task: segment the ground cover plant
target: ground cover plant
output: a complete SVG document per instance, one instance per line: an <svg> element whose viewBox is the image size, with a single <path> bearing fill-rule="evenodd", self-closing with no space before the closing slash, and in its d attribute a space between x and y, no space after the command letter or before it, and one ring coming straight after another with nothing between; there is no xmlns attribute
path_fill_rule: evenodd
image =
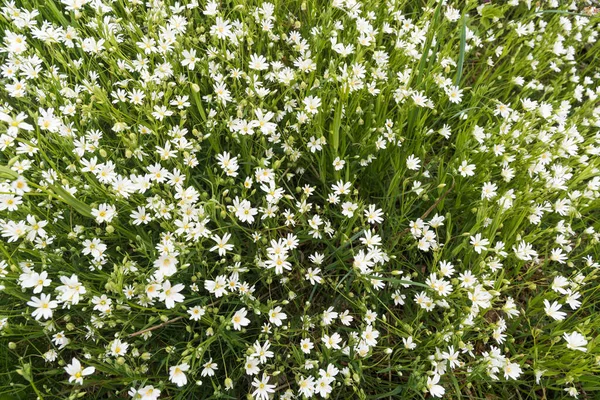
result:
<svg viewBox="0 0 600 400"><path fill-rule="evenodd" d="M600 233L600 14L595 1L353 0L222 0L8 0L0 5L0 399L339 399L430 398L509 399L598 398L600 394Z"/></svg>

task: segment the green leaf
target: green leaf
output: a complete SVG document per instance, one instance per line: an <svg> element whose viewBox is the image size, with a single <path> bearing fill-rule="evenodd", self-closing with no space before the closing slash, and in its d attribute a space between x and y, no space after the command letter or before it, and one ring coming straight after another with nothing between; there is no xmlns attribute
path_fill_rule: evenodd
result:
<svg viewBox="0 0 600 400"><path fill-rule="evenodd" d="M91 210L90 206L72 196L68 191L63 188L59 186L51 186L52 190L58 195L59 199L70 206L76 211L80 214L87 217L92 217Z"/></svg>
<svg viewBox="0 0 600 400"><path fill-rule="evenodd" d="M425 74L425 66L429 57L429 53L433 40L434 34L428 34L425 43L423 47L421 58L419 63L416 76L413 74L411 77L411 85L414 84L414 87L418 87L423 79ZM442 3L444 2L439 2L434 13L432 24L434 30L438 27L439 19L441 15ZM412 127L409 123L409 128L413 128ZM415 82L412 82L413 78Z"/></svg>
<svg viewBox="0 0 600 400"><path fill-rule="evenodd" d="M16 372L29 382L31 382L32 378L31 373L31 364L27 363L24 363L21 368L16 369Z"/></svg>
<svg viewBox="0 0 600 400"><path fill-rule="evenodd" d="M457 71L455 81L455 85L458 86L462 77L464 62L465 55L466 39L466 27L467 15L465 14L462 19L461 31L460 38L460 45L459 56L457 64Z"/></svg>
<svg viewBox="0 0 600 400"><path fill-rule="evenodd" d="M405 285L417 286L425 288L429 288L430 287L422 283L413 281L408 281L400 279L384 277L380 277L371 275L368 275L367 278L391 282L391 283L395 283Z"/></svg>
<svg viewBox="0 0 600 400"><path fill-rule="evenodd" d="M199 92L195 90L195 87L200 87L196 84L193 84L197 86L192 86L191 94L195 104L196 104L197 110L198 110L203 121L206 121L206 114L203 107Z"/></svg>
<svg viewBox="0 0 600 400"><path fill-rule="evenodd" d="M341 125L342 107L342 103L340 99L338 99L332 127L332 146L336 155L339 145L339 130Z"/></svg>
<svg viewBox="0 0 600 400"><path fill-rule="evenodd" d="M483 7L481 11L481 23L486 30L491 27L495 19L503 19L506 8L491 4L490 4Z"/></svg>
<svg viewBox="0 0 600 400"><path fill-rule="evenodd" d="M403 390L403 386L399 385L396 388L389 392L381 394L373 395L368 396L367 398L372 400L385 398L386 397L394 396L402 392Z"/></svg>
<svg viewBox="0 0 600 400"><path fill-rule="evenodd" d="M10 179L17 179L18 175L15 171L11 170L9 167L5 166L0 166L0 177Z"/></svg>

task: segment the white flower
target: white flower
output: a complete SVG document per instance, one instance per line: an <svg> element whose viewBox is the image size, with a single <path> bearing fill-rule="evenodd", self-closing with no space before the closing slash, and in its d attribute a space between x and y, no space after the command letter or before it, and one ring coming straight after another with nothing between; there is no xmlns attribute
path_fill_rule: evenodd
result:
<svg viewBox="0 0 600 400"><path fill-rule="evenodd" d="M368 325L362 333L361 336L367 345L371 347L376 346L377 342L377 338L379 337L379 333L378 331L373 329L372 325Z"/></svg>
<svg viewBox="0 0 600 400"><path fill-rule="evenodd" d="M64 368L66 372L70 375L69 382L74 382L81 385L83 384L83 377L89 375L93 374L95 371L95 367L91 366L84 369L79 361L75 358L73 358L71 364L67 364Z"/></svg>
<svg viewBox="0 0 600 400"><path fill-rule="evenodd" d="M463 91L457 87L455 86L449 86L445 88L445 91L448 97L450 102L457 104L461 102L462 101Z"/></svg>
<svg viewBox="0 0 600 400"><path fill-rule="evenodd" d="M411 154L407 159L406 164L408 169L411 170L418 170L420 167L420 159L413 154Z"/></svg>
<svg viewBox="0 0 600 400"><path fill-rule="evenodd" d="M85 255L90 254L96 259L98 259L102 257L107 248L106 244L102 243L100 239L95 238L91 240L86 240L82 243L83 247L82 253Z"/></svg>
<svg viewBox="0 0 600 400"><path fill-rule="evenodd" d="M324 143L320 140L322 139L318 139L313 136L311 136L307 144L307 145L312 153L315 153L316 151L320 151L324 148L322 146Z"/></svg>
<svg viewBox="0 0 600 400"><path fill-rule="evenodd" d="M515 251L515 256L520 259L525 261L529 261L538 256L538 254L533 248L531 244L524 241L521 241L518 246L517 248L513 247L514 253Z"/></svg>
<svg viewBox="0 0 600 400"><path fill-rule="evenodd" d="M417 304L422 308L428 311L430 311L434 309L435 308L435 304L432 299L427 296L425 292L421 292L417 294L416 293L414 300L416 304Z"/></svg>
<svg viewBox="0 0 600 400"><path fill-rule="evenodd" d="M406 295L402 294L399 289L393 293L391 297L394 301L394 305L404 305L405 303Z"/></svg>
<svg viewBox="0 0 600 400"><path fill-rule="evenodd" d="M269 397L269 393L275 393L275 385L268 384L269 380L269 376L267 374L263 374L261 381L256 378L255 377L251 385L256 388L252 394L255 397L260 400L267 400Z"/></svg>
<svg viewBox="0 0 600 400"><path fill-rule="evenodd" d="M495 115L501 115L501 117L506 119L511 114L513 110L509 107L503 103L499 103L493 113Z"/></svg>
<svg viewBox="0 0 600 400"><path fill-rule="evenodd" d="M237 161L237 157L231 158L231 155L227 152L223 152L217 156L217 160L219 163L220 168L224 170L227 176L237 177L238 173L239 166Z"/></svg>
<svg viewBox="0 0 600 400"><path fill-rule="evenodd" d="M331 393L332 389L331 383L333 382L330 378L322 376L315 383L315 392L319 394L322 398L327 398L330 393Z"/></svg>
<svg viewBox="0 0 600 400"><path fill-rule="evenodd" d="M213 0L209 1L208 0L205 10L203 10L203 14L205 15L212 16L216 15L218 13L219 3L219 2Z"/></svg>
<svg viewBox="0 0 600 400"><path fill-rule="evenodd" d="M565 300L565 304L566 303L570 306L572 310L574 310L578 309L581 305L581 301L577 300L582 296L579 292L571 292L571 290L568 290L568 295Z"/></svg>
<svg viewBox="0 0 600 400"><path fill-rule="evenodd" d="M510 319L515 316L519 315L519 311L517 310L516 305L513 299L514 298L508 297L506 302L502 309L507 315L509 319Z"/></svg>
<svg viewBox="0 0 600 400"><path fill-rule="evenodd" d="M343 169L346 162L342 159L340 157L336 157L334 161L333 160L333 165L335 170L338 171Z"/></svg>
<svg viewBox="0 0 600 400"><path fill-rule="evenodd" d="M170 376L169 377L170 381L180 387L184 386L187 382L187 378L185 372L189 370L190 366L186 363L182 363L182 364L170 367L169 372Z"/></svg>
<svg viewBox="0 0 600 400"><path fill-rule="evenodd" d="M565 294L566 296L567 292L568 291L564 288L569 285L570 281L565 277L561 275L559 275L555 277L551 286L552 290L558 293Z"/></svg>
<svg viewBox="0 0 600 400"><path fill-rule="evenodd" d="M225 39L232 35L230 21L217 16L216 18L215 25L211 26L210 34L215 36L219 39Z"/></svg>
<svg viewBox="0 0 600 400"><path fill-rule="evenodd" d="M64 334L64 330L53 335L52 341L57 347L58 345L58 349L62 349L67 346L70 342L70 338L69 340Z"/></svg>
<svg viewBox="0 0 600 400"><path fill-rule="evenodd" d="M108 313L112 310L111 309L112 300L109 298L104 294L99 297L95 295L92 299L92 303L94 304L94 308L93 309L100 312L104 314Z"/></svg>
<svg viewBox="0 0 600 400"><path fill-rule="evenodd" d="M215 295L215 297L219 298L223 296L223 295L227 293L227 277L224 275L219 275L213 280L206 280L204 284L205 289L211 293Z"/></svg>
<svg viewBox="0 0 600 400"><path fill-rule="evenodd" d="M440 376L436 374L432 376L434 377L428 377L427 380L427 384L426 384L428 392L430 393L432 397L441 397L444 395L445 391L444 387L438 384L440 380Z"/></svg>
<svg viewBox="0 0 600 400"><path fill-rule="evenodd" d="M154 109L154 110L151 114L153 117L159 121L161 121L166 117L168 117L174 114L174 112L170 110L165 106L164 105L160 106L155 104Z"/></svg>
<svg viewBox="0 0 600 400"><path fill-rule="evenodd" d="M569 334L565 332L563 335L563 337L567 343L567 348L574 350L578 350L584 352L588 351L586 347L588 343L587 339L581 334L578 332L573 332Z"/></svg>
<svg viewBox="0 0 600 400"><path fill-rule="evenodd" d="M277 326L281 326L282 324L282 320L283 320L287 319L287 315L285 313L281 312L282 308L279 306L270 310L268 313L269 317L269 321Z"/></svg>
<svg viewBox="0 0 600 400"><path fill-rule="evenodd" d="M522 371L518 363L512 363L507 360L506 359L504 366L503 365L504 377L507 379L514 379L516 380L520 376Z"/></svg>
<svg viewBox="0 0 600 400"><path fill-rule="evenodd" d="M8 238L7 241L9 243L17 241L21 237L25 235L27 231L27 226L24 221L15 222L13 221L8 221L7 223L3 224L2 229L2 236Z"/></svg>
<svg viewBox="0 0 600 400"><path fill-rule="evenodd" d="M201 373L202 378L203 377L210 376L214 376L215 374L214 372L217 368L217 364L212 361L212 357L207 362L203 364L203 369Z"/></svg>
<svg viewBox="0 0 600 400"><path fill-rule="evenodd" d="M256 120L253 120L253 126L259 127L261 132L265 135L271 134L275 132L278 126L273 122L269 122L275 117L275 113L269 111L265 112L261 109L256 109L255 112Z"/></svg>
<svg viewBox="0 0 600 400"><path fill-rule="evenodd" d="M556 320L564 320L566 316L566 313L564 312L559 311L562 307L559 303L555 301L551 304L548 300L544 299L545 313L552 318Z"/></svg>
<svg viewBox="0 0 600 400"><path fill-rule="evenodd" d="M110 354L116 357L117 356L121 356L125 355L129 346L129 344L121 341L120 339L116 339L112 341L110 348Z"/></svg>
<svg viewBox="0 0 600 400"><path fill-rule="evenodd" d="M341 336L336 332L331 335L331 336L327 335L323 335L322 340L326 348L331 349L338 349L342 348L338 345L342 340Z"/></svg>
<svg viewBox="0 0 600 400"><path fill-rule="evenodd" d="M350 189L352 184L349 182L345 182L341 180L339 180L339 181L332 185L331 189L333 190L336 195L346 195L350 193Z"/></svg>
<svg viewBox="0 0 600 400"><path fill-rule="evenodd" d="M206 311L205 307L198 306L194 306L193 308L187 310L187 311L190 315L190 319L193 321L199 321Z"/></svg>
<svg viewBox="0 0 600 400"><path fill-rule="evenodd" d="M442 358L448 361L450 365L451 369L458 367L461 363L458 358L459 356L459 352L454 350L454 346L449 346L447 352L443 352L442 354Z"/></svg>
<svg viewBox="0 0 600 400"><path fill-rule="evenodd" d="M250 322L250 321L247 317L246 319L247 311L245 307L236 312L232 318L231 320L233 324L234 329L237 330L241 330L243 326L244 327L247 326Z"/></svg>
<svg viewBox="0 0 600 400"><path fill-rule="evenodd" d="M321 283L323 278L319 275L321 272L320 268L316 268L314 269L311 267L309 267L305 275L305 279L310 281L311 285L315 285L317 283Z"/></svg>
<svg viewBox="0 0 600 400"><path fill-rule="evenodd" d="M253 223L255 219L254 216L258 213L257 209L252 207L249 201L244 199L240 201L237 195L233 201L233 205L229 206L229 210L235 213L236 217L242 222L249 223Z"/></svg>
<svg viewBox="0 0 600 400"><path fill-rule="evenodd" d="M155 260L153 264L159 270L155 273L158 277L157 279L161 280L165 277L169 277L173 275L177 272L178 259L176 258L176 254L168 253L162 253L159 258Z"/></svg>
<svg viewBox="0 0 600 400"><path fill-rule="evenodd" d="M256 359L252 357L246 357L245 367L245 371L247 375L254 375L259 374L260 370L258 366L260 362Z"/></svg>
<svg viewBox="0 0 600 400"><path fill-rule="evenodd" d="M536 384L538 384L539 386L541 378L546 371L547 370L534 370L535 380Z"/></svg>
<svg viewBox="0 0 600 400"><path fill-rule="evenodd" d="M268 64L266 59L263 55L259 55L255 53L250 56L249 68L253 70L255 70L259 71L268 69Z"/></svg>
<svg viewBox="0 0 600 400"><path fill-rule="evenodd" d="M8 123L7 134L12 136L16 136L19 130L22 129L28 131L33 131L33 126L25 122L24 122L27 117L25 113L23 112L18 113L14 118L5 113L0 110L0 121Z"/></svg>
<svg viewBox="0 0 600 400"><path fill-rule="evenodd" d="M314 344L312 342L309 338L305 338L300 341L300 347L303 353L308 354L309 354L312 349L314 348Z"/></svg>
<svg viewBox="0 0 600 400"><path fill-rule="evenodd" d="M130 215L130 216L133 220L132 224L137 225L143 224L145 225L152 221L152 217L147 213L145 207L139 206L138 206L136 211L133 211Z"/></svg>
<svg viewBox="0 0 600 400"><path fill-rule="evenodd" d="M70 278L62 275L60 279L63 284L55 289L60 292L59 300L62 302L69 302L74 305L78 304L80 300L80 296L86 293L86 289L83 284L78 281L78 275L72 274Z"/></svg>
<svg viewBox="0 0 600 400"><path fill-rule="evenodd" d="M474 173L476 167L474 164L470 164L465 160L463 160L461 164L458 169L458 170L462 177L472 176L476 173Z"/></svg>
<svg viewBox="0 0 600 400"><path fill-rule="evenodd" d="M376 205L372 204L368 206L368 208L364 210L365 217L367 218L367 222L371 224L380 223L384 222L383 221L383 216L384 214L382 210L377 208Z"/></svg>
<svg viewBox="0 0 600 400"><path fill-rule="evenodd" d="M343 203L342 204L342 214L349 218L353 217L354 213L358 208L358 205L352 202L345 202Z"/></svg>
<svg viewBox="0 0 600 400"><path fill-rule="evenodd" d="M298 380L298 385L300 394L308 398L312 397L314 393L315 389L315 384L314 377L310 376L306 377L301 377L299 381Z"/></svg>
<svg viewBox="0 0 600 400"><path fill-rule="evenodd" d="M26 279L23 279L21 286L24 288L29 288L34 287L33 293L36 294L41 293L44 287L46 287L50 285L52 281L48 279L48 275L47 271L42 271L40 274L33 272L27 275Z"/></svg>
<svg viewBox="0 0 600 400"><path fill-rule="evenodd" d="M58 354L56 350L52 349L50 350L49 350L42 355L43 357L46 362L51 362L55 361L58 356Z"/></svg>
<svg viewBox="0 0 600 400"><path fill-rule="evenodd" d="M496 195L497 187L497 185L491 182L485 182L482 188L482 193L481 198L489 200L493 199Z"/></svg>
<svg viewBox="0 0 600 400"><path fill-rule="evenodd" d="M475 235L470 237L470 242L473 246L475 251L479 254L483 251L487 251L487 247L485 246L489 245L489 240L484 238L482 240L480 232Z"/></svg>
<svg viewBox="0 0 600 400"><path fill-rule="evenodd" d="M26 304L36 309L32 312L32 316L37 320L41 318L46 319L52 318L53 313L53 309L57 307L58 305L57 301L51 300L51 296L46 294L41 294L40 298L33 296L29 302Z"/></svg>
<svg viewBox="0 0 600 400"><path fill-rule="evenodd" d="M444 225L445 217L443 216L441 216L436 213L434 217L430 220L429 225L432 228L436 229Z"/></svg>
<svg viewBox="0 0 600 400"><path fill-rule="evenodd" d="M215 94L217 98L221 103L221 104L226 105L227 103L232 101L231 93L227 88L226 84L222 82L218 82L220 83L215 84L213 88Z"/></svg>
<svg viewBox="0 0 600 400"><path fill-rule="evenodd" d="M566 391L571 397L578 398L579 393L576 387L572 386L571 387L565 388L564 391Z"/></svg>
<svg viewBox="0 0 600 400"><path fill-rule="evenodd" d="M101 203L97 208L92 209L91 213L96 219L96 223L101 223L105 222L110 223L116 215L116 207L105 203Z"/></svg>
<svg viewBox="0 0 600 400"><path fill-rule="evenodd" d="M178 293L185 288L183 284L177 284L172 287L170 281L166 280L168 281L163 282L162 287L162 291L159 296L160 300L165 302L166 309L170 309L175 307L175 303L184 302L185 298L182 294Z"/></svg>
<svg viewBox="0 0 600 400"><path fill-rule="evenodd" d="M451 6L448 6L444 14L447 19L451 22L454 22L458 20L459 19L461 14L459 10L456 9Z"/></svg>
<svg viewBox="0 0 600 400"><path fill-rule="evenodd" d="M138 400L156 400L160 397L161 391L155 388L151 385L147 385L142 388L138 389L132 388L130 389L129 394L133 399Z"/></svg>
<svg viewBox="0 0 600 400"><path fill-rule="evenodd" d="M490 307L491 303L490 302L492 298L492 294L484 289L483 285L478 285L473 288L473 290L468 293L468 298L473 302L473 306L478 308L482 308L484 309Z"/></svg>
<svg viewBox="0 0 600 400"><path fill-rule="evenodd" d="M313 96L308 96L303 99L303 104L304 102L306 112L312 114L317 114L318 112L318 108L319 108L321 104L321 100L319 97Z"/></svg>
<svg viewBox="0 0 600 400"><path fill-rule="evenodd" d="M221 257L225 256L226 252L232 250L234 246L233 245L228 243L229 239L231 238L231 234L227 233L225 233L221 238L217 235L212 236L211 239L215 241L217 244L208 250L213 251L218 251L218 253Z"/></svg>

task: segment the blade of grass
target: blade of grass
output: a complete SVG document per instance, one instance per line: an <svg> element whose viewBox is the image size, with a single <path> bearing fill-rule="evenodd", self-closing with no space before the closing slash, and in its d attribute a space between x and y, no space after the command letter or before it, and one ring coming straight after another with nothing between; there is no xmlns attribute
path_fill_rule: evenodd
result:
<svg viewBox="0 0 600 400"><path fill-rule="evenodd" d="M457 65L457 69L455 81L455 85L458 86L462 77L463 71L466 43L466 29L467 15L465 14L462 19L461 27L460 42L460 47L458 60Z"/></svg>

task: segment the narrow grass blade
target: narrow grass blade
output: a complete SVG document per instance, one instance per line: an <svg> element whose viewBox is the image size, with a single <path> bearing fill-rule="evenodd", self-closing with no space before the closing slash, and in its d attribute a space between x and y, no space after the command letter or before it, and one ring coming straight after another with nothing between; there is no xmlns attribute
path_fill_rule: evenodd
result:
<svg viewBox="0 0 600 400"><path fill-rule="evenodd" d="M457 64L457 70L456 74L455 85L458 86L462 77L464 62L465 55L466 39L466 29L467 15L465 14L462 19L461 31L459 56Z"/></svg>

